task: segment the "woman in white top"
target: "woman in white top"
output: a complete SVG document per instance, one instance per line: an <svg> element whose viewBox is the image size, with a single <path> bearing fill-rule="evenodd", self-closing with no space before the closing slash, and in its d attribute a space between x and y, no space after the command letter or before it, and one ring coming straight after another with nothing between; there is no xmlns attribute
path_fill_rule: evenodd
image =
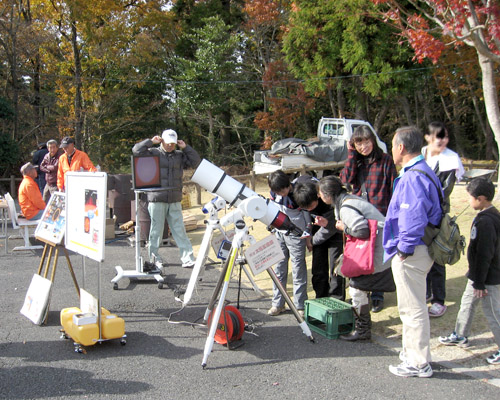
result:
<svg viewBox="0 0 500 400"><path fill-rule="evenodd" d="M464 173L464 168L458 154L448 148L449 138L448 132L445 126L442 122L431 122L428 127L428 134L424 135L428 145L422 148L422 153L425 158L428 165L433 169L440 181L443 188L444 196L444 213L450 212L450 196L456 182L460 181ZM432 304L429 310L429 317L441 317L446 311L447 307L444 303L446 294L445 288L446 274L445 266L434 263L427 276L427 299L430 299Z"/></svg>

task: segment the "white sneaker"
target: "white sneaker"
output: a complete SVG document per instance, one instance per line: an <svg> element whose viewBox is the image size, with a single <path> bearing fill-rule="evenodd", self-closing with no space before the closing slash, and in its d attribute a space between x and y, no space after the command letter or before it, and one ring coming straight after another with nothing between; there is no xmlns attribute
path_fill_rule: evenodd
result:
<svg viewBox="0 0 500 400"><path fill-rule="evenodd" d="M425 366L421 368L414 367L410 365L405 361L400 364L396 366L390 365L388 370L395 375L403 377L414 377L427 378L433 376L433 371L429 363Z"/></svg>
<svg viewBox="0 0 500 400"><path fill-rule="evenodd" d="M195 263L195 261L190 260L190 261L182 263L182 268L190 268L194 267Z"/></svg>

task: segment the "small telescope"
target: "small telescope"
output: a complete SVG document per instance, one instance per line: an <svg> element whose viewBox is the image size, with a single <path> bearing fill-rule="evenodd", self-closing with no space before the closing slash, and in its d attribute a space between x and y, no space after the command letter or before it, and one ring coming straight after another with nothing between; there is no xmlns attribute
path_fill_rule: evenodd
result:
<svg viewBox="0 0 500 400"><path fill-rule="evenodd" d="M282 212L277 204L270 200L264 198L253 191L244 184L237 181L228 175L221 169L204 158L191 178L191 180L210 192L217 195L226 201L230 207L234 206L242 209L243 213L251 218L261 221L267 226L271 226L279 230L285 230L288 234L292 232L299 236L304 237L309 235L294 224L287 215Z"/></svg>

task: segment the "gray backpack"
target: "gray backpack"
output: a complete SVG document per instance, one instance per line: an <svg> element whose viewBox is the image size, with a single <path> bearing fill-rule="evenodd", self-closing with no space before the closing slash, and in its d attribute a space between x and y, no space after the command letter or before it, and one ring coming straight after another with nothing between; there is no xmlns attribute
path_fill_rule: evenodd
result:
<svg viewBox="0 0 500 400"><path fill-rule="evenodd" d="M456 222L457 216L452 217L448 214L442 213L441 223L437 226L429 223L426 228L423 240L428 247L430 257L439 265L444 265L446 264L453 265L458 262L465 249L466 245L465 237L460 234L459 226ZM416 169L411 169L425 175L429 178L436 188L439 196L441 208L443 211L443 197L440 188L431 177L424 171Z"/></svg>

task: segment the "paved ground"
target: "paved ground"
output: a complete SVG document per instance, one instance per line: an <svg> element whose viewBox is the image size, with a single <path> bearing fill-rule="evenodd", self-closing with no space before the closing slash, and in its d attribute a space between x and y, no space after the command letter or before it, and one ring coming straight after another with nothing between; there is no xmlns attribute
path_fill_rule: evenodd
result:
<svg viewBox="0 0 500 400"><path fill-rule="evenodd" d="M125 269L134 269L134 251L124 239L106 245L106 259L101 268L102 284L102 304L125 319L128 342L124 347L116 340L89 347L86 354L75 353L71 341L59 338L59 310L79 304L64 258L59 261L51 301L48 324L37 327L19 313L32 276L38 267L40 255L27 252L0 256L0 288L2 295L0 306L0 398L13 399L44 398L98 399L102 398L131 399L190 399L203 397L209 399L262 398L361 399L430 399L443 398L466 399L498 398L499 390L493 375L482 372L476 377L460 372L460 364L433 363L435 374L431 379L407 379L396 377L389 373L387 365L398 362L396 348L398 341L379 338L367 343L346 343L316 335L316 344L308 342L290 312L273 318L266 315L270 300L258 298L251 289L244 288L241 295L241 313L254 332L244 334L242 346L232 352L216 343L206 370L201 368L206 329L197 325L174 323L179 321L198 322L202 317L218 276L218 268L209 267L190 304L183 311L170 315L181 308L175 298L173 289L186 284L192 271L180 268L177 248L165 247L161 251L170 264L167 270L168 286L160 290L154 280L120 281L118 290L113 290L110 281L115 275L115 266L120 265ZM85 286L90 292L97 293L97 263L87 260ZM82 278L82 256L72 254L71 259L80 282ZM237 297L236 279L232 281L227 298L234 303Z"/></svg>

